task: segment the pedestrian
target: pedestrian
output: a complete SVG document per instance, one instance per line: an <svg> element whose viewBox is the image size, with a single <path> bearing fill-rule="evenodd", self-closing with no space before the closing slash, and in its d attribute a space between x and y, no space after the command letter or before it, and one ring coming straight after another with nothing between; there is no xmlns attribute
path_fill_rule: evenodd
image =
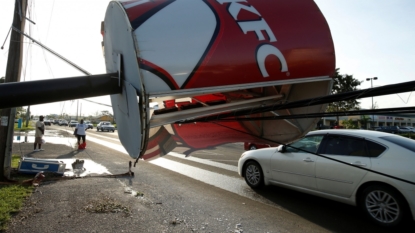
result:
<svg viewBox="0 0 415 233"><path fill-rule="evenodd" d="M85 149L86 141L86 131L88 126L85 124L83 119L81 119L80 124L79 122L76 126L76 133L77 139L78 149ZM80 140L82 137L82 145L80 144Z"/></svg>
<svg viewBox="0 0 415 233"><path fill-rule="evenodd" d="M41 149L42 142L42 138L44 134L45 127L43 121L44 118L43 115L41 115L35 125L36 129L35 130L35 135L34 150L35 152L39 151L43 151L43 149ZM38 146L38 149L35 148Z"/></svg>

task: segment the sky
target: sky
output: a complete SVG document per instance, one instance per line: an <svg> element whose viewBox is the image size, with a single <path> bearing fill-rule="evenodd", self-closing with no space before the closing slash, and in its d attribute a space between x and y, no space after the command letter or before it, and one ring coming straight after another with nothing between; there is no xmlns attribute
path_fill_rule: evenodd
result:
<svg viewBox="0 0 415 233"><path fill-rule="evenodd" d="M370 88L372 83L365 78L378 77L373 82L374 87L410 81L415 80L415 29L415 0L314 0L326 18L329 25L335 46L336 60L336 68L340 68L340 73L352 75L356 79L364 81L358 88L362 89ZM100 27L101 23L104 19L109 0L28 0L32 3L30 9L30 17L37 25L30 24L26 31L34 38L61 55L92 74L102 74L106 72L104 59L102 53ZM25 55L26 59L23 63L24 69L22 73L21 81L26 81L81 76L85 75L35 44L25 43ZM105 110L112 112L112 108L82 100L76 100L31 106L32 115L65 114L76 115L79 101L78 113L83 116L96 115ZM411 92L373 98L376 108L402 107L411 107L415 105L415 93ZM0 41L3 45L12 22L14 6L14 0L0 0ZM9 41L6 40L4 50L0 50L0 77L5 76ZM111 105L110 96L87 98L91 101ZM371 108L372 104L371 98L360 99L362 108Z"/></svg>

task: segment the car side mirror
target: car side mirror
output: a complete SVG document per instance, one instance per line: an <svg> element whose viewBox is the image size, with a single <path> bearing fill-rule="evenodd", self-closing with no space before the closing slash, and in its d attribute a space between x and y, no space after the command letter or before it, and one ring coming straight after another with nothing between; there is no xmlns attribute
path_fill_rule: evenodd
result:
<svg viewBox="0 0 415 233"><path fill-rule="evenodd" d="M286 152L286 146L285 145L281 145L277 147L278 152L282 153Z"/></svg>

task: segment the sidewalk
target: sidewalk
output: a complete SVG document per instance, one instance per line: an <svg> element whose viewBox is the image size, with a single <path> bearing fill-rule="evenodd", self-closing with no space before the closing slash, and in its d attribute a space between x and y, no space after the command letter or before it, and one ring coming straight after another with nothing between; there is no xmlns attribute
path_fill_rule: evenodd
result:
<svg viewBox="0 0 415 233"><path fill-rule="evenodd" d="M12 220L6 232L54 232L168 232L169 225L164 224L158 215L152 211L148 200L132 195L125 183L135 177L111 178L100 178L84 177L86 178L72 179L52 180L45 179L26 202L22 209ZM13 154L21 153L28 157L47 159L67 159L72 161L78 159L89 160L89 154L96 153L87 150L78 151L66 145L54 144L44 144L44 151L33 152L33 143L13 143ZM126 173L129 167L124 166ZM102 158L106 158L105 154L101 154ZM89 174L93 177L98 174Z"/></svg>

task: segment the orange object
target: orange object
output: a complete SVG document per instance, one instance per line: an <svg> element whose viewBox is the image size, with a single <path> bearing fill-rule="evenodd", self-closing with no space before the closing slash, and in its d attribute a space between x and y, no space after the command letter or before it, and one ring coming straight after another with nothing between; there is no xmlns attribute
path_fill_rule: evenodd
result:
<svg viewBox="0 0 415 233"><path fill-rule="evenodd" d="M86 143L84 142L78 146L78 149L85 149L86 147Z"/></svg>

